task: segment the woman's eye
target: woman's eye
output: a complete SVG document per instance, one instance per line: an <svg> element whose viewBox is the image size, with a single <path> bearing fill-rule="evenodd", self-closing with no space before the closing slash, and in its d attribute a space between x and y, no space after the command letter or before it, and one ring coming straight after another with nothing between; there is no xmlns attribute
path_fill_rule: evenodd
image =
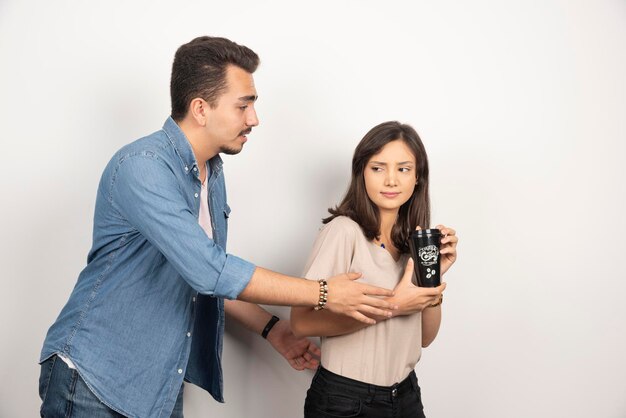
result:
<svg viewBox="0 0 626 418"><path fill-rule="evenodd" d="M379 167L373 166L375 167L371 167L372 171L377 172L379 172L383 170L381 167Z"/></svg>
<svg viewBox="0 0 626 418"><path fill-rule="evenodd" d="M410 168L406 167L402 167L404 168L400 168L399 171L402 172L409 172L410 170Z"/></svg>

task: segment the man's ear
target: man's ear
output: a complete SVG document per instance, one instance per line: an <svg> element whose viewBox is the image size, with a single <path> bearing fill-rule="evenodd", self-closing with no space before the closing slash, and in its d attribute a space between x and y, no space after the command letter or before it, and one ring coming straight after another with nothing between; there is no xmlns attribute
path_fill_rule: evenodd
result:
<svg viewBox="0 0 626 418"><path fill-rule="evenodd" d="M193 117L197 124L205 127L208 119L208 114L210 110L208 103L204 99L200 98L195 98L190 102L189 107L188 114Z"/></svg>

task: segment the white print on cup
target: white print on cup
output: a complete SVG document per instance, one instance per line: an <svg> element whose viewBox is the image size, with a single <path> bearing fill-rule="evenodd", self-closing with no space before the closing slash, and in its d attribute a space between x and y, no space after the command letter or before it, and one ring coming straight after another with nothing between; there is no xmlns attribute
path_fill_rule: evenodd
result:
<svg viewBox="0 0 626 418"><path fill-rule="evenodd" d="M434 269L427 268L427 273L426 278L429 279L436 274L436 270Z"/></svg>
<svg viewBox="0 0 626 418"><path fill-rule="evenodd" d="M438 258L439 254L439 249L434 245L430 245L425 247L419 248L418 254L420 259L423 266L429 266L437 263Z"/></svg>

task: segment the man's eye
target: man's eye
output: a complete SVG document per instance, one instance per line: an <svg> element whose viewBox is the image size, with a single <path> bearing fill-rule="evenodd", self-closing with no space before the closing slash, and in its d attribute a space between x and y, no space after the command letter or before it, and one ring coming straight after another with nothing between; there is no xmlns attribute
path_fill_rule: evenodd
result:
<svg viewBox="0 0 626 418"><path fill-rule="evenodd" d="M244 110L248 108L248 105L243 105L245 106L240 106L239 108L240 110Z"/></svg>

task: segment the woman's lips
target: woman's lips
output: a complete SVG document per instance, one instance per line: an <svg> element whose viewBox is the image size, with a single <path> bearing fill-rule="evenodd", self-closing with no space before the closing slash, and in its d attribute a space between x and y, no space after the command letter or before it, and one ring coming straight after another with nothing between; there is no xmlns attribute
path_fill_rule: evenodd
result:
<svg viewBox="0 0 626 418"><path fill-rule="evenodd" d="M381 192L382 195L387 198L394 198L399 195L399 192Z"/></svg>

